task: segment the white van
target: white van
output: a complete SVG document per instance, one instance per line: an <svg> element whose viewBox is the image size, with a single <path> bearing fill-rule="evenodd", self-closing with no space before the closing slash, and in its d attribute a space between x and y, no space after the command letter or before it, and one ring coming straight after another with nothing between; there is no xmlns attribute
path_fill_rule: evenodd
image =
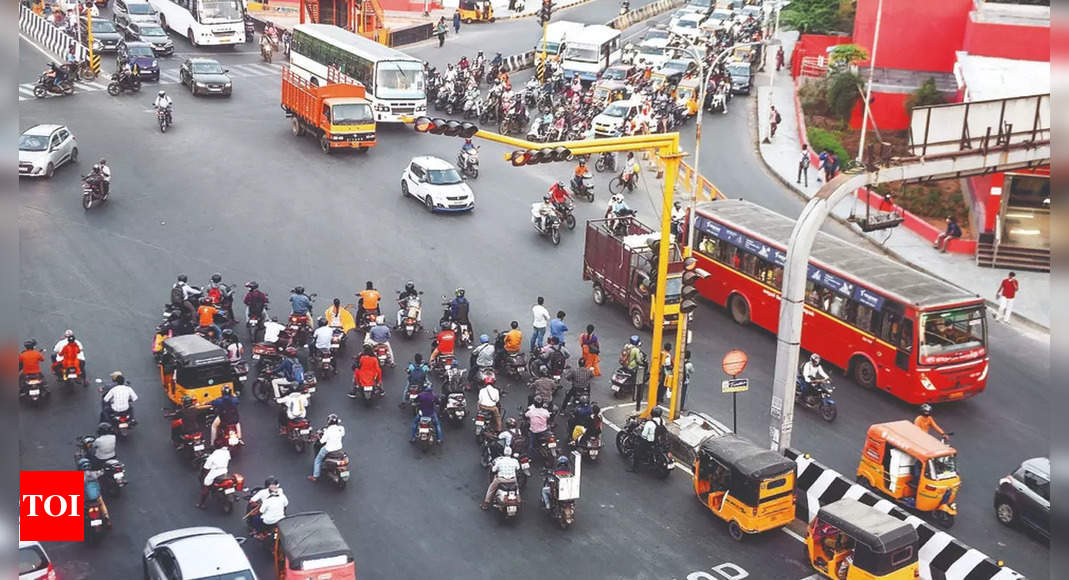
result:
<svg viewBox="0 0 1069 580"><path fill-rule="evenodd" d="M569 36L578 37L586 25L582 23L561 20L550 23L546 28L546 39L545 46L548 59L552 61L558 60L566 45L567 40ZM534 49L536 58L541 58L543 47L542 40L540 36L538 40L535 44Z"/></svg>
<svg viewBox="0 0 1069 580"><path fill-rule="evenodd" d="M588 25L577 35L573 34L569 38L563 53L562 64L565 78L569 80L577 73L583 81L596 81L599 73L611 65L619 61L622 55L621 34L619 30L603 25Z"/></svg>

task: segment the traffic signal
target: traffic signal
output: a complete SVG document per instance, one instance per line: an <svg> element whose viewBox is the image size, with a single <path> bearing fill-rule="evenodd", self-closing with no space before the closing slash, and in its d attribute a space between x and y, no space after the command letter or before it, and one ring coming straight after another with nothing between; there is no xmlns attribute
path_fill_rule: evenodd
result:
<svg viewBox="0 0 1069 580"><path fill-rule="evenodd" d="M527 165L533 165L541 163L548 163L558 161L567 161L572 159L572 153L568 148L561 146L554 148L545 148L537 150L518 150L505 154L505 160L511 162L513 166L519 167Z"/></svg>
<svg viewBox="0 0 1069 580"><path fill-rule="evenodd" d="M543 0L541 8L539 12L539 18L542 25L546 24L550 21L551 17L552 7L552 0Z"/></svg>
<svg viewBox="0 0 1069 580"><path fill-rule="evenodd" d="M706 278L711 274L701 269L697 268L697 260L693 257L687 257L683 262L682 286L680 294L680 311L685 314L689 313L697 308L697 299L698 291L696 287L696 281Z"/></svg>
<svg viewBox="0 0 1069 580"><path fill-rule="evenodd" d="M440 118L432 118L424 116L416 118L413 122L415 132L435 134L434 135L456 136L464 138L471 138L479 131L478 127L471 123L454 120L448 120Z"/></svg>

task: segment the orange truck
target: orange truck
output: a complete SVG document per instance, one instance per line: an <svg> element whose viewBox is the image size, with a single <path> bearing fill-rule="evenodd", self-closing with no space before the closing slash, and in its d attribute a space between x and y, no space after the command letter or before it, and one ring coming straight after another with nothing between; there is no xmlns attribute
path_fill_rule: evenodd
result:
<svg viewBox="0 0 1069 580"><path fill-rule="evenodd" d="M293 135L300 137L307 133L315 136L324 152L328 153L337 148L356 148L364 152L376 145L376 128L371 102L367 99L364 85L332 68L328 69L327 84L319 84L315 76L309 81L296 74L287 66L282 69L281 105L287 117L291 119Z"/></svg>

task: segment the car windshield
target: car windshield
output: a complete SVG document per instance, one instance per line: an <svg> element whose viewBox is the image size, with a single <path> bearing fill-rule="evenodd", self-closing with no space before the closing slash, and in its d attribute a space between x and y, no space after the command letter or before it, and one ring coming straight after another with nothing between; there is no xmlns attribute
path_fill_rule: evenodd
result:
<svg viewBox="0 0 1069 580"><path fill-rule="evenodd" d="M224 72L222 67L219 63L213 62L203 62L199 63L194 63L192 66L194 73L205 74L223 74Z"/></svg>
<svg viewBox="0 0 1069 580"><path fill-rule="evenodd" d="M31 151L35 152L40 151L45 151L48 146L49 140L48 136L32 135L23 134L19 138L18 146L20 151Z"/></svg>
<svg viewBox="0 0 1069 580"><path fill-rule="evenodd" d="M602 79L611 80L626 80L626 71L623 69L608 69L603 75Z"/></svg>
<svg viewBox="0 0 1069 580"><path fill-rule="evenodd" d="M94 18L92 23L93 33L115 33L116 29L112 21Z"/></svg>
<svg viewBox="0 0 1069 580"><path fill-rule="evenodd" d="M637 50L638 53L643 55L650 56L655 56L660 57L664 55L664 49L662 48L650 46L640 46Z"/></svg>
<svg viewBox="0 0 1069 580"><path fill-rule="evenodd" d="M617 118L621 118L625 116L628 111L628 107L617 103L613 103L606 108L603 112L604 115L611 117Z"/></svg>
<svg viewBox="0 0 1069 580"><path fill-rule="evenodd" d="M566 48L564 58L567 60L582 62L598 62L599 58L599 50L597 47L585 46L577 46L571 45Z"/></svg>
<svg viewBox="0 0 1069 580"><path fill-rule="evenodd" d="M922 314L920 324L923 331L920 341L920 350L921 364L937 364L950 361L957 357L968 354L977 349L982 349L986 344L986 319L984 306L977 306L967 308Z"/></svg>
<svg viewBox="0 0 1069 580"><path fill-rule="evenodd" d="M645 38L646 40L655 39L667 39L671 33L667 30L661 29L652 29L646 32Z"/></svg>
<svg viewBox="0 0 1069 580"><path fill-rule="evenodd" d="M560 47L560 43L551 41L547 41L545 46L547 54L558 54ZM536 47L536 51L539 51L541 47L541 43Z"/></svg>
<svg viewBox="0 0 1069 580"><path fill-rule="evenodd" d="M128 53L130 56L145 57L153 57L154 55L152 48L147 46L132 46L128 48Z"/></svg>
<svg viewBox="0 0 1069 580"><path fill-rule="evenodd" d="M340 104L332 107L332 124L337 125L352 125L367 124L374 121L372 110L370 105L365 103L352 103L348 104Z"/></svg>
<svg viewBox="0 0 1069 580"><path fill-rule="evenodd" d="M377 64L374 93L377 98L398 99L425 99L424 71L422 62L414 61L385 61Z"/></svg>
<svg viewBox="0 0 1069 580"><path fill-rule="evenodd" d="M696 29L698 25L697 21L688 19L682 19L678 21L677 26L680 28Z"/></svg>
<svg viewBox="0 0 1069 580"><path fill-rule="evenodd" d="M461 177L457 171L453 168L447 168L449 169L431 170L427 170L428 180L431 185L451 185L461 183L462 181Z"/></svg>
<svg viewBox="0 0 1069 580"><path fill-rule="evenodd" d="M247 570L245 571L228 573L203 577L198 578L198 580L254 580L255 576L251 570Z"/></svg>
<svg viewBox="0 0 1069 580"><path fill-rule="evenodd" d="M720 12L714 12L708 16L709 20L711 20L719 22L728 19L729 14Z"/></svg>
<svg viewBox="0 0 1069 580"><path fill-rule="evenodd" d="M704 9L708 9L712 4L712 0L693 0L687 3L688 6L693 7Z"/></svg>
<svg viewBox="0 0 1069 580"><path fill-rule="evenodd" d="M671 71L682 72L686 71L688 67L688 63L684 61L669 61L664 64L663 68Z"/></svg>
<svg viewBox="0 0 1069 580"><path fill-rule="evenodd" d="M18 572L20 575L38 571L47 567L48 562L44 554L38 546L28 546L19 549L18 554Z"/></svg>
<svg viewBox="0 0 1069 580"><path fill-rule="evenodd" d="M203 24L234 22L243 21L244 12L240 0L199 0L198 21Z"/></svg>
<svg viewBox="0 0 1069 580"><path fill-rule="evenodd" d="M749 66L745 64L734 64L727 67L728 73L733 76L749 76L751 71Z"/></svg>
<svg viewBox="0 0 1069 580"><path fill-rule="evenodd" d="M151 15L155 13L151 6L147 3L141 4L136 3L132 3L127 5L128 11L129 14L142 15Z"/></svg>
<svg viewBox="0 0 1069 580"><path fill-rule="evenodd" d="M929 478L933 480L940 480L952 478L957 475L956 464L956 456L951 455L942 457L934 458L928 461L929 474Z"/></svg>
<svg viewBox="0 0 1069 580"><path fill-rule="evenodd" d="M159 37L166 36L165 31L161 27L155 26L144 26L140 28L140 34L143 36L155 37Z"/></svg>

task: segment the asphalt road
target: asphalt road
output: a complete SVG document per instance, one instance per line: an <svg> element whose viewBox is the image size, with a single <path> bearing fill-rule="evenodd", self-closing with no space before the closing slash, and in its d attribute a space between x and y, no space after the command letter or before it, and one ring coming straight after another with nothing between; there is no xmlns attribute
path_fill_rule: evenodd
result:
<svg viewBox="0 0 1069 580"><path fill-rule="evenodd" d="M556 249L528 226L528 204L571 167L517 169L499 161L505 148L483 143L483 172L472 184L479 207L470 215L432 216L399 195L399 172L412 154L435 154L451 161L460 141L383 126L379 144L369 155L323 155L312 140L294 138L278 108L278 76L254 73L258 56L239 51L217 56L236 73L233 99L191 98L186 90L170 85L177 125L165 135L158 134L151 110L152 91L112 98L101 91L20 103L20 130L40 122L66 123L78 137L83 160L78 167L63 167L51 181L22 181L20 224L22 336L34 336L47 346L72 327L86 347L92 377L121 368L138 388L140 425L119 450L133 482L111 506L117 527L98 550L71 544L48 546L68 577L127 577L137 574L140 546L152 532L205 523L243 534L241 518L194 510L197 484L168 448L166 421L157 413L165 404L149 351L151 334L176 273L185 272L196 282L219 270L230 284L256 279L283 311L287 290L298 283L321 295L321 309L333 295L346 299L370 278L385 295L412 278L425 291L426 319L436 318L436 297L465 286L477 331L502 327L514 318L527 330L534 295L545 295L550 310L566 310L572 341L587 322L596 324L607 354L602 371L611 372L613 352L632 333L622 309L594 306L580 275L582 232L568 233ZM514 529L504 529L476 508L486 484L468 429L448 432L442 453L423 457L405 443L410 423L394 405L404 373L387 370L388 398L372 411L343 397L347 378L333 379L315 395L310 413L315 424L335 411L345 419L356 478L342 494L306 481L312 456L295 457L274 434L274 413L249 399L242 408L249 445L232 466L255 482L272 473L282 479L294 510L327 509L355 550L361 578L411 578L433 566L441 577L533 576L550 566L592 578L678 578L731 561L757 578L800 578L808 575L797 541L777 532L736 545L728 539L721 524L697 506L683 473L666 483L626 473L611 447L597 465L586 468L576 527L563 534L531 508ZM936 412L942 425L955 433L964 483L955 535L1033 578L1046 578L1047 547L996 523L990 506L997 479L1015 468L1021 459L1047 453L1048 339L996 325L990 331L991 371L987 393ZM691 389L690 406L731 424L731 400L717 392L719 357L733 347L749 352L752 391L739 398L739 433L765 444L775 340L771 333L736 327L719 307L702 307L696 316L694 356L703 377ZM802 203L766 173L753 151L752 104L737 98L729 115L706 118L702 169L724 192L797 216ZM913 416L914 410L889 397L861 391L837 375L840 417L831 427L803 410L795 418L795 445L849 475L855 467L868 424ZM58 392L48 407L22 412L20 449L26 469L70 469L72 441L96 423L99 399L92 391L68 396ZM408 52L441 65L481 46L486 51L516 52L521 26L538 38L532 20L466 27L443 48L417 47ZM78 174L99 156L107 157L115 176L111 201L87 214L78 205ZM44 57L21 41L18 80L31 83L44 65ZM562 14L602 22L611 18L617 4L600 0ZM429 349L425 338L393 342L399 361ZM578 208L580 220L600 216L607 179L598 176L599 203ZM263 551L250 544L247 551L262 571L270 569ZM515 413L523 394L514 391L505 407ZM653 217L649 204L637 204L645 222ZM608 405L606 379L594 391ZM164 64L164 71L177 69L178 55Z"/></svg>

